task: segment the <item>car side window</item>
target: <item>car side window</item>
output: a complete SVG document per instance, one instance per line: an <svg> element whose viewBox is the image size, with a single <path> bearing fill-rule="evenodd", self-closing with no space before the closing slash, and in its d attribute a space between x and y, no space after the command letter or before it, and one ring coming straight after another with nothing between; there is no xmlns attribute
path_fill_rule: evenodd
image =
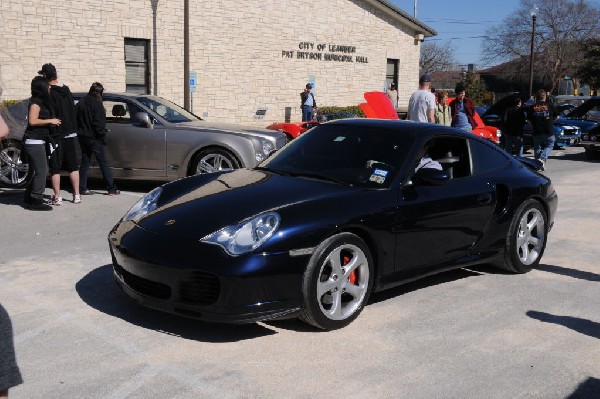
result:
<svg viewBox="0 0 600 399"><path fill-rule="evenodd" d="M449 174L451 179L464 178L472 175L472 171L471 162L467 140L463 138L449 137L440 136L428 143L428 153L431 159L441 164L443 170Z"/></svg>
<svg viewBox="0 0 600 399"><path fill-rule="evenodd" d="M133 104L126 101L120 100L106 99L102 101L106 111L106 116L107 122L122 124L129 124L138 123L133 119L133 115L141 110Z"/></svg>
<svg viewBox="0 0 600 399"><path fill-rule="evenodd" d="M508 165L509 161L505 154L483 143L471 139L470 147L471 145L471 154L473 166L473 175L479 175L503 168Z"/></svg>

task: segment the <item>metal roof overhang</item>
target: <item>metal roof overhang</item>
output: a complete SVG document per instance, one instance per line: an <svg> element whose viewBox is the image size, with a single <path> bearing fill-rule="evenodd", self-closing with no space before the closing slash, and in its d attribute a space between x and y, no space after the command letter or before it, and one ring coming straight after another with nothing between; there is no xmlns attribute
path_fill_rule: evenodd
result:
<svg viewBox="0 0 600 399"><path fill-rule="evenodd" d="M437 32L431 28L390 3L384 0L365 0L365 2L370 4L380 10L412 29L417 33L420 33L427 37L437 36Z"/></svg>

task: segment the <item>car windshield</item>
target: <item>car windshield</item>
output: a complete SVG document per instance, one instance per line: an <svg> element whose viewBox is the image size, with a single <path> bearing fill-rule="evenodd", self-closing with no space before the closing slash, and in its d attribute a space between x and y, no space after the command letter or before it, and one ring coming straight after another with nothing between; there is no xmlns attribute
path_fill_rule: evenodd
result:
<svg viewBox="0 0 600 399"><path fill-rule="evenodd" d="M145 96L141 97L138 97L137 100L171 123L181 123L201 120L200 118L189 112L177 105L169 101L159 97L149 96Z"/></svg>
<svg viewBox="0 0 600 399"><path fill-rule="evenodd" d="M414 136L388 129L350 125L335 125L319 125L291 142L260 165L259 168L270 170L279 174L325 180L347 185L372 188L388 188L414 143Z"/></svg>

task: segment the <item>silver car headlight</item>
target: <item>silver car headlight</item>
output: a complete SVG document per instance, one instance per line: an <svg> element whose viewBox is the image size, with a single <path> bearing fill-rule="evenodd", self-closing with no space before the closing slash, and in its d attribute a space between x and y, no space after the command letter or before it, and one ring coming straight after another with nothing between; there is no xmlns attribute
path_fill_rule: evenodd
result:
<svg viewBox="0 0 600 399"><path fill-rule="evenodd" d="M262 152L257 152L256 155L256 160L257 162L261 162L267 158L275 149L274 145L271 141L263 139L262 140L261 138L260 143L262 147Z"/></svg>
<svg viewBox="0 0 600 399"><path fill-rule="evenodd" d="M158 200L162 192L162 187L157 187L151 191L143 197L135 204L133 206L124 217L125 220L130 220L136 222L152 211L156 209Z"/></svg>
<svg viewBox="0 0 600 399"><path fill-rule="evenodd" d="M280 222L280 216L274 212L267 212L240 224L228 226L204 237L200 241L205 243L218 245L230 255L235 256L241 255L250 252L257 248L269 239L275 232L279 226Z"/></svg>

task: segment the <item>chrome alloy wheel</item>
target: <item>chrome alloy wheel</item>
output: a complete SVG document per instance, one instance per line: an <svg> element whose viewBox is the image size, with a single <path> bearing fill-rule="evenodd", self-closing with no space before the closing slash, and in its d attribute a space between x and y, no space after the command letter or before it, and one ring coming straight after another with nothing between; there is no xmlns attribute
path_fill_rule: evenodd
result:
<svg viewBox="0 0 600 399"><path fill-rule="evenodd" d="M517 250L520 261L525 265L530 265L536 261L540 255L545 241L545 226L544 217L538 209L531 208L522 215L517 232Z"/></svg>
<svg viewBox="0 0 600 399"><path fill-rule="evenodd" d="M324 316L332 320L343 320L351 316L355 311L361 307L368 289L369 277L369 269L368 260L364 252L357 246L350 244L345 244L335 249L327 256L320 269L317 287L317 301Z"/></svg>
<svg viewBox="0 0 600 399"><path fill-rule="evenodd" d="M7 186L19 186L26 180L29 170L29 163L22 163L21 150L14 146L9 144L9 145L0 151L0 182Z"/></svg>
<svg viewBox="0 0 600 399"><path fill-rule="evenodd" d="M197 165L195 174L207 173L211 173L221 171L226 171L234 169L234 164L230 158L225 155L218 153L208 153L200 159Z"/></svg>

